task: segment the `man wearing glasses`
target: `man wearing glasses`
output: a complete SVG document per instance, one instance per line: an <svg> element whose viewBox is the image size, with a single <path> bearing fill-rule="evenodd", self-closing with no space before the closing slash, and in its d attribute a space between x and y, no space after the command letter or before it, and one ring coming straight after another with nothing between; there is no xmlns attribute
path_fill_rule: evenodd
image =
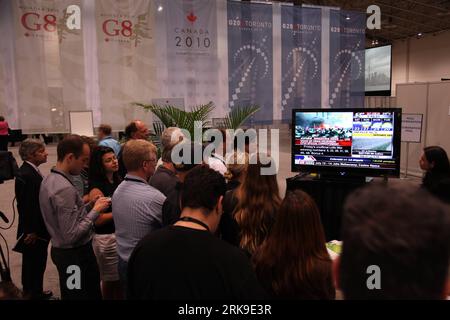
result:
<svg viewBox="0 0 450 320"><path fill-rule="evenodd" d="M128 173L125 177L123 182L119 185L114 194L112 200L112 211L115 224L115 230L119 260L119 276L126 293L126 273L128 260L133 250L139 241L151 232L161 228L162 224L162 206L166 198L161 192L148 184L149 178L154 174L157 160L157 149L152 143L141 139L129 140L124 146L123 151L123 161Z"/></svg>

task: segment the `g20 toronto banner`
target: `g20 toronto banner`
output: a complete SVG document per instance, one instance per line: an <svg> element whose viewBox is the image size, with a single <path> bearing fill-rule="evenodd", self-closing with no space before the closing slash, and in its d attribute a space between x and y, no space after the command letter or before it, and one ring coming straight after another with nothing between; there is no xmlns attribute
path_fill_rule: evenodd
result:
<svg viewBox="0 0 450 320"><path fill-rule="evenodd" d="M165 14L167 43L167 69L168 75L167 86L169 97L185 98L185 107L206 103L217 99L218 76L217 33L217 16L216 1L204 0L171 0L166 2Z"/></svg>
<svg viewBox="0 0 450 320"><path fill-rule="evenodd" d="M228 10L227 14L228 20L228 58L229 80L229 105L231 109L238 106L257 105L261 108L250 121L255 122L272 121L273 117L273 65L272 6L263 4L251 3L242 3L229 1L227 6Z"/></svg>
<svg viewBox="0 0 450 320"><path fill-rule="evenodd" d="M287 6L281 6L281 13L282 69L282 98L281 96L282 116L282 120L290 120L292 115L292 108L316 108L321 105L321 42L322 31L321 22L322 16L320 8L307 8Z"/></svg>
<svg viewBox="0 0 450 320"><path fill-rule="evenodd" d="M337 10L330 10L330 96L329 105L331 108L364 107L365 77L365 39L366 15L361 13Z"/></svg>

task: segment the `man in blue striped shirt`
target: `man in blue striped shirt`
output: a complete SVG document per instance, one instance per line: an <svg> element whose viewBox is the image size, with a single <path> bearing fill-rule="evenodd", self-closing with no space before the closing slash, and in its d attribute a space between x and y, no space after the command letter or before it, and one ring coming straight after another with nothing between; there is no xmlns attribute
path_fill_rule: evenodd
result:
<svg viewBox="0 0 450 320"><path fill-rule="evenodd" d="M115 224L115 229L117 244L117 250L119 258L119 274L125 290L126 288L126 273L128 260L137 243L148 234L162 227L162 207L166 197L159 191L148 184L148 180L153 174L155 170L157 159L156 147L151 143L145 140L138 139L129 141L124 145L123 154L123 162L128 172L123 182L119 185L114 194L112 199L113 217Z"/></svg>

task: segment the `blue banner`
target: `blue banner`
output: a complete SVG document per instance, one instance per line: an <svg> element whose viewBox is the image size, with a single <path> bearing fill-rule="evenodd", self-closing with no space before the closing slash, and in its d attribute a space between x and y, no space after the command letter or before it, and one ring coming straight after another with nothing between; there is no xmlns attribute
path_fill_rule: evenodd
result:
<svg viewBox="0 0 450 320"><path fill-rule="evenodd" d="M365 40L366 14L356 12L337 10L330 10L330 99L329 104L331 108L341 108L364 107L365 83Z"/></svg>
<svg viewBox="0 0 450 320"><path fill-rule="evenodd" d="M231 109L238 106L257 105L261 108L251 119L252 122L264 122L273 120L273 63L272 6L263 4L233 2L234 1L228 1L228 44L229 76L229 105Z"/></svg>
<svg viewBox="0 0 450 320"><path fill-rule="evenodd" d="M281 15L282 67L282 120L291 120L292 108L321 108L321 38L322 34L321 19L322 18L321 9L315 8L304 8L296 6L281 6Z"/></svg>

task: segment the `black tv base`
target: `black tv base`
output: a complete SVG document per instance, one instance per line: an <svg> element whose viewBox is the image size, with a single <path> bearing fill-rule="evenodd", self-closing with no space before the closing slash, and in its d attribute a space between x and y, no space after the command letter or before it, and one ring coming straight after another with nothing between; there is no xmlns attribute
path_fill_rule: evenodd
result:
<svg viewBox="0 0 450 320"><path fill-rule="evenodd" d="M319 175L319 179L334 180L345 181L350 182L365 183L366 181L366 176L354 175L344 172L338 173L340 172L335 172L337 173L322 173Z"/></svg>
<svg viewBox="0 0 450 320"><path fill-rule="evenodd" d="M352 192L366 184L366 177L347 176L343 177L339 175L327 175L313 176L308 173L303 173L291 178L286 179L287 187L288 192L299 189L309 194L315 201L319 209L321 215L321 219L327 241L336 240L341 240L340 232L341 230L341 221L343 213L343 208L347 198Z"/></svg>

